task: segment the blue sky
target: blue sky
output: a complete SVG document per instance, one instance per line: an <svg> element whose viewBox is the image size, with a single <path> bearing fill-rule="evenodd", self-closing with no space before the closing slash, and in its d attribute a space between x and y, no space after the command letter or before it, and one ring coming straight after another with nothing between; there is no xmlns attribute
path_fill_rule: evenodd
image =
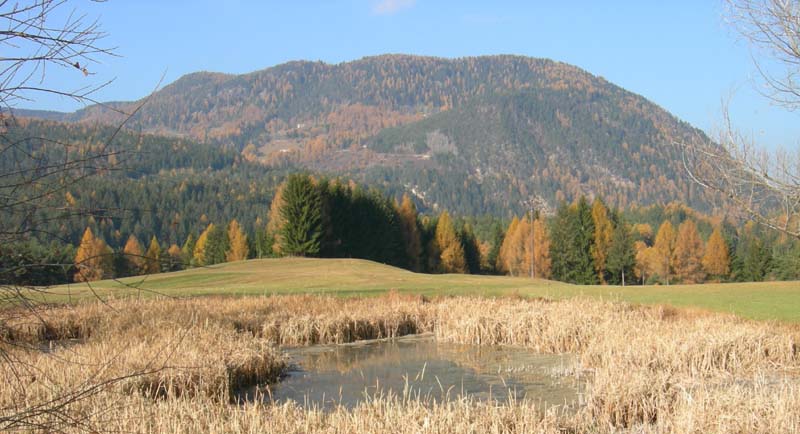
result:
<svg viewBox="0 0 800 434"><path fill-rule="evenodd" d="M489 54L515 54L548 58L574 64L649 99L692 124L712 133L720 123L722 99L730 99L734 122L764 146L800 147L800 115L772 106L758 91L750 49L724 21L722 0L626 1L505 1L385 0L277 1L193 1L113 0L100 3L78 1L67 5L98 20L109 35L104 44L118 47L119 58L103 58L101 64L90 66L95 75L85 78L75 70L48 70L48 84L73 88L114 78L114 82L94 96L101 101L139 99L155 88L164 74L164 85L187 73L202 70L243 74L291 60L304 59L337 63L375 54L398 53L455 57ZM20 103L20 107L71 111L81 106L67 99L40 97L36 102Z"/></svg>

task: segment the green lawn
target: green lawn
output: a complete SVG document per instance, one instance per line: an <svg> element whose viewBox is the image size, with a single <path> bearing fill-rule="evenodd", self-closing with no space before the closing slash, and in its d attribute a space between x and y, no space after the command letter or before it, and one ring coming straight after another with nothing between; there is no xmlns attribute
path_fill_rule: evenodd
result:
<svg viewBox="0 0 800 434"><path fill-rule="evenodd" d="M419 274L365 260L284 258L245 261L183 271L111 281L67 285L50 288L44 299L49 302L76 302L93 298L95 293L103 297L150 296L160 294L171 296L198 296L216 294L247 295L306 293L342 295L367 295L380 293L390 290L428 295L478 295L491 296L515 294L556 299L577 296L588 296L639 303L689 306L716 311L731 312L751 319L772 319L791 322L800 322L800 282L781 282L656 286L579 286L550 281L497 276L435 275Z"/></svg>

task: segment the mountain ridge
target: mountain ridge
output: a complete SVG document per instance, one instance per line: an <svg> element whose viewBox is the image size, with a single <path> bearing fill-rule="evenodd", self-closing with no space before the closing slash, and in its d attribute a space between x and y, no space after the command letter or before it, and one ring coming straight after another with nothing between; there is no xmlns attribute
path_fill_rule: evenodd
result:
<svg viewBox="0 0 800 434"><path fill-rule="evenodd" d="M666 203L676 199L701 208L713 207L713 199L683 176L677 142L710 142L705 134L645 98L575 66L553 60L511 55L444 58L389 53L336 64L298 60L243 74L197 72L185 75L151 95L130 123L145 132L188 138L241 151L244 157L271 167L292 166L355 178L397 193L411 189L424 192L429 207L442 206L459 212L519 210L524 199L537 195L552 205L582 195L603 195L613 205ZM123 116L102 106L90 106L57 120L76 122L120 123ZM144 100L111 103L115 109L130 110Z"/></svg>

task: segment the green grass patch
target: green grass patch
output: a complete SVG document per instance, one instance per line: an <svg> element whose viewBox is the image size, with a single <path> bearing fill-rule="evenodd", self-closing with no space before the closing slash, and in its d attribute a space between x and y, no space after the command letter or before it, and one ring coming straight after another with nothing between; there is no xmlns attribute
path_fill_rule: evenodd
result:
<svg viewBox="0 0 800 434"><path fill-rule="evenodd" d="M665 304L681 307L692 307L722 312L730 312L750 319L800 322L800 281L658 286L580 286L551 281L499 276L447 275L420 274L364 260L333 259L282 258L244 261L163 274L97 282L90 284L74 284L48 288L42 300L53 303L76 302L93 299L97 296L119 298L163 295L175 297L213 295L262 295L296 293L307 293L355 296L375 295L391 290L430 296L445 295L464 295L497 296L515 295L556 299L584 296L626 301L639 304Z"/></svg>

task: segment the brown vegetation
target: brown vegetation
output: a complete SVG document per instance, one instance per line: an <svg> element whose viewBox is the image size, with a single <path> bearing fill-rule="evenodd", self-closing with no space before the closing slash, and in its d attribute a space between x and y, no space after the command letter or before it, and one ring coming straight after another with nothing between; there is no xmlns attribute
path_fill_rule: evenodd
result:
<svg viewBox="0 0 800 434"><path fill-rule="evenodd" d="M4 386L0 395L0 410L44 402L59 388L78 382L97 382L136 373L83 401L70 404L69 412L84 423L79 430L64 422L65 431L80 431L88 428L137 432L545 432L788 432L800 425L800 336L794 327L742 320L733 316L578 299L557 302L519 299L447 298L432 300L394 294L382 298L348 299L299 296L128 301L55 308L41 320L15 316L10 328L17 352L28 362L28 370L16 373L26 379L24 391ZM438 340L483 345L516 345L542 352L577 354L577 366L569 369L587 379L586 404L573 413L551 409L543 414L534 402L480 403L465 398L436 404L405 395L376 397L351 410L340 408L327 413L290 404L231 404L231 391L243 385L275 381L286 366L275 345L305 345L397 336L433 330ZM50 351L41 351L38 346L55 338ZM79 343L64 345L66 338L80 339Z"/></svg>

